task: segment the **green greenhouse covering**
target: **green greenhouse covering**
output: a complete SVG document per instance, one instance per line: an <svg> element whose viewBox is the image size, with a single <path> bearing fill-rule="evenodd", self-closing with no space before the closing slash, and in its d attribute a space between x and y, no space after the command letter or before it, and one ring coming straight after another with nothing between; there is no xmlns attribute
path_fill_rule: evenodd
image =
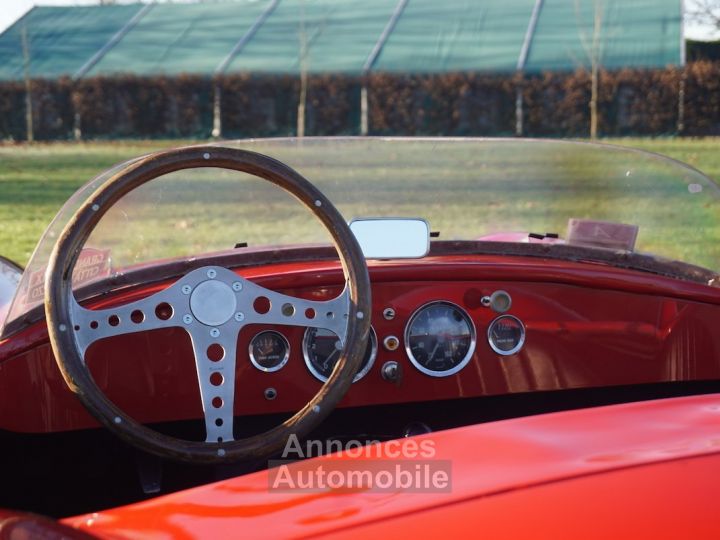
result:
<svg viewBox="0 0 720 540"><path fill-rule="evenodd" d="M375 66L377 71L426 71L435 72L458 71L515 71L535 0L499 0L485 1L463 0L447 3L434 0L410 0L398 21L396 28L390 36Z"/></svg>
<svg viewBox="0 0 720 540"><path fill-rule="evenodd" d="M303 68L312 73L362 74L366 71L428 73L459 71L496 72L566 71L589 65L594 56L604 68L635 67L659 67L683 63L681 0L221 0L206 2L167 4L127 4L75 7L36 7L0 35L0 80L23 79L23 30L27 37L30 76L50 78L66 75L76 78L123 73L146 75L187 73L205 75L240 72L296 74Z"/></svg>
<svg viewBox="0 0 720 540"><path fill-rule="evenodd" d="M134 17L141 8L141 4L95 7L42 7L33 9L0 36L0 79L21 79L23 75L23 58L22 33L24 27L27 37L30 64L29 69L31 77L54 78L64 75L72 75L78 70L118 32L129 21Z"/></svg>
<svg viewBox="0 0 720 540"><path fill-rule="evenodd" d="M385 0L339 0L289 1L280 1L275 11L255 36L229 66L228 71L296 73L300 70L302 51L305 51L305 68L310 72L328 72L359 73L393 12L396 2Z"/></svg>
<svg viewBox="0 0 720 540"><path fill-rule="evenodd" d="M110 74L129 71L140 75L192 73L212 73L229 53L242 35L248 31L266 7L263 2L247 0L229 3L169 4L155 4L115 47L110 50L87 74L92 75Z"/></svg>
<svg viewBox="0 0 720 540"><path fill-rule="evenodd" d="M594 51L603 67L610 69L625 67L660 67L681 63L682 40L681 9L680 2L676 0L620 0L599 2L572 0L545 0L538 21L526 67L528 71L565 70L589 64Z"/></svg>

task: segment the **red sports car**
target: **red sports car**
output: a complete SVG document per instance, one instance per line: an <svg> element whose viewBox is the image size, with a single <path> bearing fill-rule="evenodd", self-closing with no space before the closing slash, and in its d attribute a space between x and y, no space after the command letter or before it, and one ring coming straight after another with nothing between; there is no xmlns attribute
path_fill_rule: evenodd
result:
<svg viewBox="0 0 720 540"><path fill-rule="evenodd" d="M0 538L173 538L456 535L495 538L720 538L720 288L719 187L698 170L661 156L614 146L554 141L449 139L311 138L245 141L174 149L122 163L85 185L66 203L40 240L25 270L0 259L0 509Z"/></svg>

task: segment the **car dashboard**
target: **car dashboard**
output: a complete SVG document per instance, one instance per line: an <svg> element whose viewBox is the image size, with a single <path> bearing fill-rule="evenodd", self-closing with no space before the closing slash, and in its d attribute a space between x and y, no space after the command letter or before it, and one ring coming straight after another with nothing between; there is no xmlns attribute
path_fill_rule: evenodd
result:
<svg viewBox="0 0 720 540"><path fill-rule="evenodd" d="M376 261L369 264L372 287L372 333L364 362L339 409L470 400L501 396L528 396L557 391L716 380L720 371L720 336L707 325L720 314L720 293L706 286L601 264L516 257L457 255L409 261ZM203 418L190 338L182 328L167 328L112 337L96 342L87 350L87 363L97 384L116 404L142 423L161 423ZM237 345L235 416L289 415L298 410L315 394L331 371L337 356L337 337L326 331L294 326L251 324L240 330ZM4 387L33 389L34 400L4 400L0 406L1 429L24 432L54 432L89 428L97 426L65 386L54 360L42 322L25 331L25 339L14 339L0 362L0 375ZM241 275L267 288L301 298L324 300L336 297L344 287L341 269L335 261L309 261L235 270ZM162 283L149 287L135 287L89 302L98 308L127 303L163 287Z"/></svg>

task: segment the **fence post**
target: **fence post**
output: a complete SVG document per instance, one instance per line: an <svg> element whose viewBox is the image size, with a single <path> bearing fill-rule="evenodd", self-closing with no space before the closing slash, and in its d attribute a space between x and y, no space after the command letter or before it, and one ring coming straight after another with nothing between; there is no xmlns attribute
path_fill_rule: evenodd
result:
<svg viewBox="0 0 720 540"><path fill-rule="evenodd" d="M522 88L522 83L524 79L524 74L535 34L539 18L544 4L544 0L535 0L519 55L516 67L516 97L515 112L516 116L515 135L519 137L523 136L524 126L524 118Z"/></svg>
<svg viewBox="0 0 720 540"><path fill-rule="evenodd" d="M81 121L81 117L79 113L75 111L74 115L73 132L74 140L79 141L82 139Z"/></svg>
<svg viewBox="0 0 720 540"><path fill-rule="evenodd" d="M222 116L221 93L220 81L217 78L213 86L214 90L213 103L213 126L211 134L213 138L220 138L222 135Z"/></svg>
<svg viewBox="0 0 720 540"><path fill-rule="evenodd" d="M394 30L396 25L407 5L409 0L399 0L383 31L366 60L363 66L362 72L361 103L361 125L360 127L361 135L367 135L369 131L368 110L367 81L370 73L389 37Z"/></svg>
<svg viewBox="0 0 720 540"><path fill-rule="evenodd" d="M367 136L369 132L368 107L368 98L366 78L363 78L361 89L361 98L360 107L361 121L360 132L362 136Z"/></svg>
<svg viewBox="0 0 720 540"><path fill-rule="evenodd" d="M25 102L26 136L27 142L34 142L34 137L33 115L32 100L32 89L29 71L30 63L30 55L28 43L26 24L23 22L21 29L21 37L23 58L23 62L25 89Z"/></svg>
<svg viewBox="0 0 720 540"><path fill-rule="evenodd" d="M306 117L307 93L308 83L308 77L306 69L302 69L300 76L300 90L298 102L296 135L299 139L305 137Z"/></svg>
<svg viewBox="0 0 720 540"><path fill-rule="evenodd" d="M519 80L516 87L515 118L515 135L518 137L522 137L524 129L524 118L523 101L522 86Z"/></svg>
<svg viewBox="0 0 720 540"><path fill-rule="evenodd" d="M687 70L687 66L682 66L680 76L678 92L677 129L677 134L681 136L684 132L685 126L685 96L686 90Z"/></svg>

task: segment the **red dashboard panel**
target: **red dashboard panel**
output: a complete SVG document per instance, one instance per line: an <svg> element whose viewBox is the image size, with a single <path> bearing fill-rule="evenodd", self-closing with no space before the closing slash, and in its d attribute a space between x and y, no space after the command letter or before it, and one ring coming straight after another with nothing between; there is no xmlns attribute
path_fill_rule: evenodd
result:
<svg viewBox="0 0 720 540"><path fill-rule="evenodd" d="M523 392L672 381L720 378L720 334L712 331L711 322L720 318L720 291L701 285L592 264L488 257L456 257L405 263L377 263L371 267L373 303L372 322L380 343L376 361L366 376L354 384L341 406L401 403ZM143 423L203 417L189 337L179 328L121 336L98 342L88 352L88 363L99 386L123 409ZM40 432L79 429L97 425L67 389L54 362L43 324L0 343L0 386L11 390L0 401L0 428L13 431ZM263 373L249 362L248 343L257 332L271 327L256 325L245 327L239 335L235 411L239 415L297 411L319 388L321 383L309 374L301 352L304 328L272 326L286 337L291 347L290 360L279 372ZM477 345L470 361L459 373L446 377L431 377L417 370L407 357L403 335L407 322L418 307L435 300L451 301L467 312L477 331ZM264 268L241 272L261 285L296 296L318 299L334 297L341 289L342 275L335 264L321 263ZM488 345L487 327L498 314L481 304L482 297L501 289L512 295L510 312L526 325L526 344L516 355L500 356ZM381 366L390 360L400 363L402 376L398 383L388 382L381 377ZM147 289L128 292L102 301L102 306L125 302L153 292ZM389 352L381 344L388 335L400 339L399 349ZM397 313L391 321L383 318L383 309L390 307ZM266 400L265 389L274 388L277 398Z"/></svg>

